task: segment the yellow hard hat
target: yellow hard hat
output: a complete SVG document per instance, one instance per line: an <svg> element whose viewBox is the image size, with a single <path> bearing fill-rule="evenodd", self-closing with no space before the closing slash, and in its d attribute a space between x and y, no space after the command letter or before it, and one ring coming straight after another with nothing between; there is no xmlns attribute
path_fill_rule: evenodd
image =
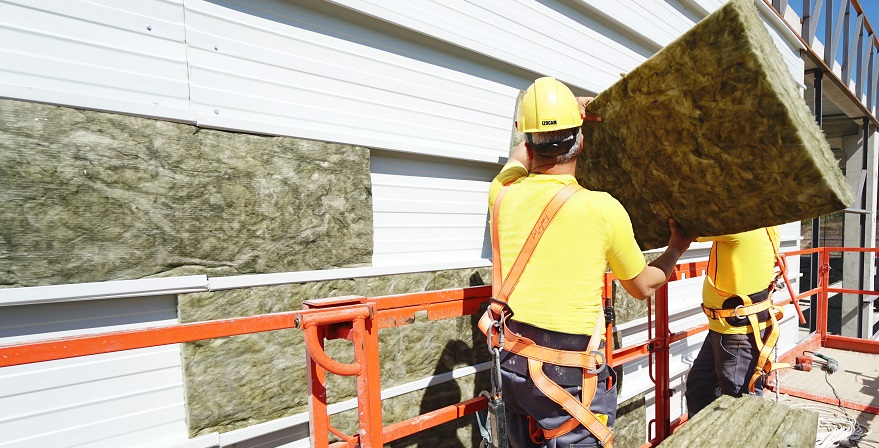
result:
<svg viewBox="0 0 879 448"><path fill-rule="evenodd" d="M553 131L573 128L581 126L583 121L577 101L574 95L566 85L551 77L543 77L536 80L525 92L521 100L516 127L518 131L528 133Z"/></svg>

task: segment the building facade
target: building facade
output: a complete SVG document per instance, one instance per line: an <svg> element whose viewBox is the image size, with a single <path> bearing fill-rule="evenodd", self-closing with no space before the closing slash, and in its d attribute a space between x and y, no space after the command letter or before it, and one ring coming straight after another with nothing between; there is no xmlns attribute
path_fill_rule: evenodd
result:
<svg viewBox="0 0 879 448"><path fill-rule="evenodd" d="M0 195L0 344L300 309L302 300L351 294L374 296L491 283L486 197L489 183L510 153L517 95L539 76L555 76L581 95L596 95L724 3L719 0L532 1L200 0L75 1L68 2L1 0L0 9ZM0 447L74 446L117 447L309 446L303 343L298 334L273 333L0 368ZM383 337L382 348L392 362L382 366L386 419L404 418L448 400L472 398L484 387L487 356L467 319L438 325L427 323ZM620 399L627 409L621 436L643 442L654 399L646 363L626 364ZM762 0L755 1L804 98L815 90L803 39ZM705 319L699 310L701 278L678 282L670 289L673 328L688 328ZM848 134L838 136L843 163L861 161L858 147L868 151L863 210L875 210L875 150ZM637 302L626 306L616 330L623 345L646 339L646 310ZM677 390L705 335L693 337L673 349L672 375ZM351 383L337 380L331 410L344 423L355 411ZM797 343L797 325L790 305L782 325L781 352ZM782 250L801 248L800 222L782 226ZM475 437L470 420L446 431L464 446ZM694 244L681 261L707 260L709 244ZM680 392L671 412L685 412ZM859 134L872 143L874 126Z"/></svg>

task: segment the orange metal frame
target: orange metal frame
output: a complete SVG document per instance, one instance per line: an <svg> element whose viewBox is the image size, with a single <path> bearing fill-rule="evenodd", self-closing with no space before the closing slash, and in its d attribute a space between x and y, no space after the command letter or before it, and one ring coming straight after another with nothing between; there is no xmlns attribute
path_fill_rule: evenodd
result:
<svg viewBox="0 0 879 448"><path fill-rule="evenodd" d="M407 325L415 322L416 313L425 313L430 321L477 314L490 297L491 286L466 288L369 298L358 295L306 301L300 311L278 313L126 331L112 332L0 346L0 368L10 366L126 350L269 331L295 329L303 331L307 351L311 444L316 447L376 447L476 412L486 408L486 398L480 396L387 426L382 423L378 333L380 329ZM614 350L610 344L604 350L609 366L617 366L648 356L657 399L654 419L649 422L648 440L644 447L656 446L685 421L686 416L670 421L670 393L669 348L673 343L707 330L707 324L674 333L669 330L668 305L668 287L664 286L655 295L656 312L648 309L648 341ZM848 251L878 251L874 249L817 248L785 253L786 257L819 253L820 275L818 287L775 303L781 305L818 294L817 332L780 357L780 362L790 362L799 352L823 346L879 354L879 341L869 341L827 334L827 293L878 294L874 291L828 288L829 252ZM326 372L357 378L358 433L348 436L331 426L327 409ZM353 342L354 358L350 364L339 363L324 352L324 341L342 338ZM704 275L707 262L679 263L673 274L672 281ZM606 301L611 301L614 276L608 274L605 279L604 296ZM606 330L607 339L612 339L610 324ZM339 440L330 442L330 434L335 435Z"/></svg>

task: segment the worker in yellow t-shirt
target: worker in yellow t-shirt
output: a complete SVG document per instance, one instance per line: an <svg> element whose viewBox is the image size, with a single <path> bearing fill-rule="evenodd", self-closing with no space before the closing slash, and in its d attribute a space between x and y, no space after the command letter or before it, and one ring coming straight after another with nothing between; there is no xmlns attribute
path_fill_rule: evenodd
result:
<svg viewBox="0 0 879 448"><path fill-rule="evenodd" d="M665 253L648 265L635 239L630 218L623 206L607 193L582 189L575 180L577 157L583 147L582 120L597 122L601 119L585 110L592 98L575 98L567 86L552 78L540 78L531 85L522 98L516 128L525 134L525 142L514 149L508 162L491 184L489 198L492 224L497 230L492 236L498 245L499 259L492 260L506 280L544 209L560 191L572 185L575 190L545 228L507 301L511 313L506 323L514 335L528 338L539 346L562 350L585 351L593 338L600 318L603 323L602 294L605 272L609 266L627 291L639 299L647 298L668 281L676 262L694 239L678 232L676 223L670 219L672 235ZM560 404L542 392L545 385L535 385L534 371L529 372L530 357L504 350L501 356L502 389L508 439L511 447L554 446L590 446L598 440ZM608 366L598 373L593 399L584 403L610 434L616 414L616 385ZM579 401L585 373L581 368L544 364L542 370L550 380ZM558 430L566 422L572 427ZM504 189L500 204L495 204Z"/></svg>
<svg viewBox="0 0 879 448"><path fill-rule="evenodd" d="M709 331L689 373L686 382L686 399L689 416L693 416L722 394L739 397L749 392L749 383L753 377L752 388L755 394L762 395L763 381L760 375L754 376L760 354L754 332L755 326L761 337L771 320L771 285L775 278L774 268L779 247L779 228L775 226L722 236L698 238L698 241L713 241L703 288L703 309L709 320ZM748 312L746 306L759 306ZM747 314L753 314L757 318L749 320Z"/></svg>

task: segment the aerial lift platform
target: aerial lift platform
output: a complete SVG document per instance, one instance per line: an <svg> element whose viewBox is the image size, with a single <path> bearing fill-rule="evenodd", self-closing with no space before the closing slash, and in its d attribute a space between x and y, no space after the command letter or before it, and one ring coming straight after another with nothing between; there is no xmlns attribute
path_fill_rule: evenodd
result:
<svg viewBox="0 0 879 448"><path fill-rule="evenodd" d="M279 330L298 330L303 332L307 349L310 438L312 447L378 447L459 418L474 418L473 414L486 408L486 398L482 395L405 420L385 425L382 420L378 333L383 329L408 325L416 322L416 315L436 320L479 314L489 300L491 285L379 297L346 296L306 301L302 310L245 317L95 334L0 346L0 368L11 366L148 347ZM770 380L764 398L803 407L823 405L831 410L819 415L817 433L819 439L842 426L834 415L842 414L861 423L860 446L879 446L879 437L866 433L879 422L879 378L879 341L832 335L827 330L828 296L835 293L859 294L870 297L879 295L879 291L833 288L828 285L830 252L875 252L879 249L819 247L784 253L786 258L817 253L820 267L817 287L791 296L775 295L775 305L789 304L814 295L818 297L816 330L800 340L796 347L778 356L778 361L801 365L802 371L790 371ZM668 290L667 284L656 293L652 311L648 308L648 338L644 343L614 349L609 343L604 352L608 365L615 367L648 356L656 396L655 416L649 423L647 440L641 447L659 446L676 431L687 431L686 416L670 419L670 374L669 349L671 344L707 330L707 324L677 332L669 331ZM354 434L344 434L329 423L326 373L355 377L357 387L358 431ZM352 342L353 362L340 362L328 356L324 349L325 340L344 339ZM707 262L688 262L676 266L672 281L703 276ZM612 295L613 274L606 274L604 296L607 302ZM605 331L609 341L613 339L610 324ZM810 371L804 365L812 362ZM833 381L826 380L832 372Z"/></svg>

